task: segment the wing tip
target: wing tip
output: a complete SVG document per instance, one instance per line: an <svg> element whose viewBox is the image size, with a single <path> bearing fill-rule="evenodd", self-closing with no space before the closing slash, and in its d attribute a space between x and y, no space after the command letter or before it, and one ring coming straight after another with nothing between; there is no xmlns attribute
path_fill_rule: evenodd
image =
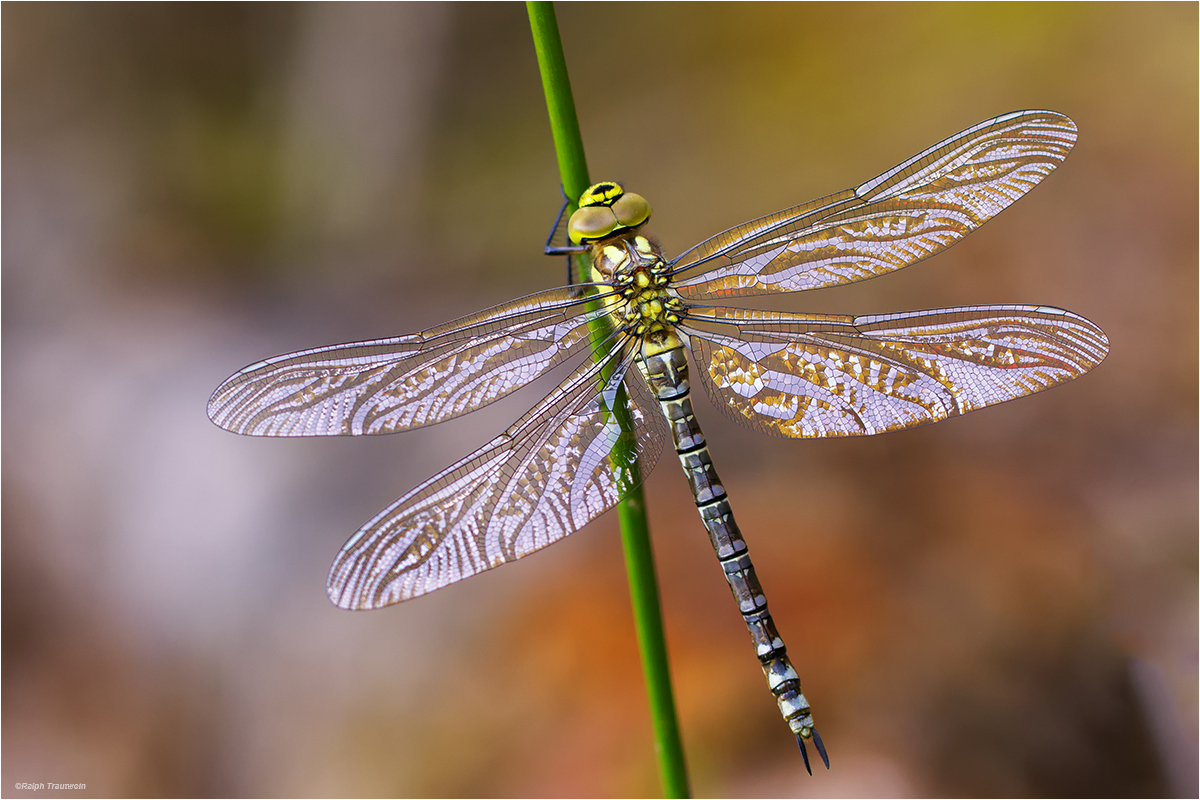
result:
<svg viewBox="0 0 1200 800"><path fill-rule="evenodd" d="M326 583L326 594L331 603L341 609L351 611L371 610L381 606L362 601L361 593L352 587L352 582L346 574L346 564L343 558L343 554L339 553L330 570Z"/></svg>
<svg viewBox="0 0 1200 800"><path fill-rule="evenodd" d="M248 368L235 373L221 382L207 401L206 412L208 419L215 425L223 430L239 435L256 436L267 435L253 430L247 430L245 421L240 413L236 390L245 383L245 374Z"/></svg>
<svg viewBox="0 0 1200 800"><path fill-rule="evenodd" d="M332 572L330 577L327 581L326 586L327 597L333 605L341 609L353 611L358 610L364 610L363 606L356 604L352 601L352 595L348 597L347 587L341 585L334 580Z"/></svg>
<svg viewBox="0 0 1200 800"><path fill-rule="evenodd" d="M346 543L339 551L330 567L326 582L326 593L332 604L344 610L367 610L376 606L368 602L364 603L363 598L361 575L361 569L358 565L362 557L354 554L352 545L362 537L364 531L360 529Z"/></svg>
<svg viewBox="0 0 1200 800"><path fill-rule="evenodd" d="M367 566L373 559L369 554L358 552L354 546L368 530L366 526L350 538L335 557L326 580L326 594L331 603L341 609L352 611L365 611L376 610L411 599L426 592L419 582L414 584L404 581L397 584L394 575L392 580L378 580L379 576Z"/></svg>
<svg viewBox="0 0 1200 800"><path fill-rule="evenodd" d="M221 384L208 400L206 406L206 415L212 423L223 430L237 434L243 433L230 418L228 403L223 399L219 397L229 382L228 380Z"/></svg>

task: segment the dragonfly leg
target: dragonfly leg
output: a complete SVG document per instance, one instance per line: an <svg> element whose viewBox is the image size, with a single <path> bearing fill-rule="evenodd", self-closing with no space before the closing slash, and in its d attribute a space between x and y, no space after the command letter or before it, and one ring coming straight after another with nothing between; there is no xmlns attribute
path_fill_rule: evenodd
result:
<svg viewBox="0 0 1200 800"><path fill-rule="evenodd" d="M571 245L567 237L566 225L569 218L568 210L572 202L560 185L564 200L547 237L543 254L553 256L566 255L567 281L566 285L571 286L575 284L575 279L573 267L574 263L572 256L586 251L588 247L580 245Z"/></svg>

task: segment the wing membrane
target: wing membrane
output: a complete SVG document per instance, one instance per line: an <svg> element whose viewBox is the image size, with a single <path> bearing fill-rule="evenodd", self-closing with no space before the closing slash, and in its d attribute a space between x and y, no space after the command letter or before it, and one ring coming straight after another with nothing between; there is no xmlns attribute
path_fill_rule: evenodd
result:
<svg viewBox="0 0 1200 800"><path fill-rule="evenodd" d="M412 598L532 553L573 532L614 505L652 469L669 433L637 370L627 371L637 349L626 342L599 365L588 361L501 436L397 500L354 535L339 552L329 575L327 590L334 603L344 608L371 609ZM632 421L623 425L612 409L623 407L627 397Z"/></svg>
<svg viewBox="0 0 1200 800"><path fill-rule="evenodd" d="M587 346L589 316L579 288L566 287L534 294L416 334L387 339L330 346L283 355L246 367L220 385L208 403L208 415L218 426L240 434L280 437L381 434L430 425L475 410L516 390Z"/></svg>
<svg viewBox="0 0 1200 800"><path fill-rule="evenodd" d="M1051 111L1020 111L987 120L950 137L862 185L735 227L692 248L672 263L678 274L672 285L684 298L695 299L800 291L849 283L893 271L944 250L990 219L1036 185L1068 155L1076 139L1076 127L1068 117Z"/></svg>
<svg viewBox="0 0 1200 800"><path fill-rule="evenodd" d="M686 325L704 386L718 407L734 419L755 430L773 435L798 438L866 435L918 426L1030 394L1077 377L1104 360L1109 341L1095 324L1070 312L1043 306L981 306L858 317L777 313L720 308L689 311Z"/></svg>

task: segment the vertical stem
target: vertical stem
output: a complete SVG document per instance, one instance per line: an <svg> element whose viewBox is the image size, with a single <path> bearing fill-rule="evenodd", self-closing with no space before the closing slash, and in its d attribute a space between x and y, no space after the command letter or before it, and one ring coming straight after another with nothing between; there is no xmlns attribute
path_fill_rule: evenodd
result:
<svg viewBox="0 0 1200 800"><path fill-rule="evenodd" d="M573 203L590 184L585 154L555 13L552 2L526 2L545 95L564 192Z"/></svg>
<svg viewBox="0 0 1200 800"><path fill-rule="evenodd" d="M660 776L665 796L681 798L690 795L672 688L660 603L643 493L640 483L617 505L635 622L654 731ZM526 2L547 104L563 188L569 198L577 199L590 184L585 156L554 9L552 2ZM593 342L607 340L608 322L600 317L593 327ZM616 412L626 430L633 430L628 408L617 408ZM621 446L631 447L623 436Z"/></svg>

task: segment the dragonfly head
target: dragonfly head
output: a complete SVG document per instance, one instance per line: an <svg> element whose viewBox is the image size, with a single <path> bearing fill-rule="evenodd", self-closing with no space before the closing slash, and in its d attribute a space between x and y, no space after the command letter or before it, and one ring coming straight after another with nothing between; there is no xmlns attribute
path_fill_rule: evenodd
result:
<svg viewBox="0 0 1200 800"><path fill-rule="evenodd" d="M622 231L633 229L643 224L649 219L651 211L649 203L639 195L625 191L620 184L609 180L592 185L581 195L577 209L570 218L568 225L568 236L574 244L590 244Z"/></svg>

